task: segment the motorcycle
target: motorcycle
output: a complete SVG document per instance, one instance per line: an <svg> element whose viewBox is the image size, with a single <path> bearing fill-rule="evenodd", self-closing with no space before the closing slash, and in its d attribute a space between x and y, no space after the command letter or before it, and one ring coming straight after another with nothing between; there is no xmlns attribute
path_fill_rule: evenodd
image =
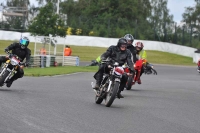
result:
<svg viewBox="0 0 200 133"><path fill-rule="evenodd" d="M110 68L110 70L108 74L104 73L103 78L103 79L100 85L99 90L96 90L94 89L95 93L95 100L96 104L101 104L104 99L105 101L105 105L106 107L110 107L115 99L117 95L121 81L122 75L124 73L124 69L120 66L119 67L119 63L116 62L112 65L108 65L108 68ZM92 87L94 88L94 84L92 82Z"/></svg>
<svg viewBox="0 0 200 133"><path fill-rule="evenodd" d="M200 66L198 66L197 70L200 74Z"/></svg>
<svg viewBox="0 0 200 133"><path fill-rule="evenodd" d="M127 75L129 75L126 85L126 89L129 90L131 89L132 85L136 84L134 83L138 81L140 76L141 70L143 66L143 61L141 58L139 61L138 59L134 65L134 68L136 72L134 73L136 74L130 75L129 72L130 74L130 70L128 66L127 66L124 68L126 73L127 73Z"/></svg>
<svg viewBox="0 0 200 133"><path fill-rule="evenodd" d="M85 66L99 66L99 63L95 60L91 60L91 63Z"/></svg>
<svg viewBox="0 0 200 133"><path fill-rule="evenodd" d="M17 55L11 54L11 53L7 51L6 53L8 54L8 58L7 56L8 60L2 65L0 72L0 85L1 87L5 85L3 84L6 84L17 72L17 68L19 67L23 67L21 66L25 64L21 62L20 63L20 59Z"/></svg>
<svg viewBox="0 0 200 133"><path fill-rule="evenodd" d="M144 73L147 74L152 74L157 75L157 71L155 70L153 65L149 63L147 63L144 67Z"/></svg>

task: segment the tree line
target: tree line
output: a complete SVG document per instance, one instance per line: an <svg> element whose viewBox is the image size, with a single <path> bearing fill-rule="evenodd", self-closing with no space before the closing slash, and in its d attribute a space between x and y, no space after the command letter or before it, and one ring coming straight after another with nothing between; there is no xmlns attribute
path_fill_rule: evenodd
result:
<svg viewBox="0 0 200 133"><path fill-rule="evenodd" d="M194 7L186 7L183 15L182 24L177 24L173 19L173 15L169 15L169 9L167 8L167 4L168 0L96 0L64 0L60 1L59 6L59 14L57 14L57 0L37 0L39 6L31 5L30 4L29 0L8 0L6 6L21 6L28 7L28 15L24 15L23 17L12 16L6 17L6 21L1 21L1 29L10 30L15 29L19 31L26 31L30 32L35 35L43 35L48 36L49 34L61 36L70 35L77 35L94 36L114 38L118 38L123 36L128 33L132 34L135 39L144 40L160 41L173 43L193 47L200 48L200 16L199 18L200 10L200 0L194 0L196 4Z"/></svg>

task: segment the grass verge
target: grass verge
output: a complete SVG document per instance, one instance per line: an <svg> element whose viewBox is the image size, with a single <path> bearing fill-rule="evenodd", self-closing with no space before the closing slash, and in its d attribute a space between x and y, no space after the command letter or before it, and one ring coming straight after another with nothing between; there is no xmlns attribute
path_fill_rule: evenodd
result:
<svg viewBox="0 0 200 133"><path fill-rule="evenodd" d="M153 64L162 64L179 65L194 66L197 65L191 61L194 60L190 57L187 57L170 53L157 51L147 50L147 61ZM39 68L29 68L24 70L26 76L50 76L63 74L67 74L77 72L93 72L97 71L98 68L97 67L71 66L66 66L64 67L57 67L43 68L45 69ZM82 46L78 46L70 45L72 49L72 56L79 56L81 62L82 61L90 61L97 58L100 55L104 52L105 52L107 48L97 47ZM4 51L5 48L13 42L14 41L4 41L0 40L0 54L5 54ZM32 56L34 52L34 43L30 43L29 47L31 50ZM62 51L63 47L62 45L58 45L57 50Z"/></svg>
<svg viewBox="0 0 200 133"><path fill-rule="evenodd" d="M63 67L56 67L40 68L26 68L24 69L25 75L26 76L52 76L56 75L69 74L79 72L96 72L98 68L97 66L90 66L86 67L82 66L65 66Z"/></svg>

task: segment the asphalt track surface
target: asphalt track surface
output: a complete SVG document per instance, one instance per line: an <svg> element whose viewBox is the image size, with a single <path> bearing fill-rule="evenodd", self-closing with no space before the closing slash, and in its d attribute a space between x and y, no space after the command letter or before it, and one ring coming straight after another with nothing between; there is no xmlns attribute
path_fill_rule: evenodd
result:
<svg viewBox="0 0 200 133"><path fill-rule="evenodd" d="M0 133L200 133L200 74L198 74L195 67L186 67L170 66L154 65L159 75L142 75L142 85L135 84L130 91L124 90L122 93L126 98L115 100L111 107L105 107L104 102L99 105L95 104L93 91L90 84L93 80L93 73L79 73L75 74L50 77L25 77L14 82L10 89L5 87L0 88Z"/></svg>

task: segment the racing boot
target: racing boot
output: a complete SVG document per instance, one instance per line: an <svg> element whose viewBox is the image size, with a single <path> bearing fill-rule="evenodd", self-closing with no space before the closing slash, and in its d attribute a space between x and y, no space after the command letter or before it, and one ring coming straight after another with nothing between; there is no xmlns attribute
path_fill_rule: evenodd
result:
<svg viewBox="0 0 200 133"><path fill-rule="evenodd" d="M96 75L96 83L93 89L98 90L99 90L100 85L103 77L103 74L99 73Z"/></svg>
<svg viewBox="0 0 200 133"><path fill-rule="evenodd" d="M8 88L11 87L12 84L14 80L12 79L10 79L6 84L6 85Z"/></svg>
<svg viewBox="0 0 200 133"><path fill-rule="evenodd" d="M141 84L141 79L139 78L137 82L139 84Z"/></svg>
<svg viewBox="0 0 200 133"><path fill-rule="evenodd" d="M100 84L96 83L93 89L98 90L99 89L99 85Z"/></svg>
<svg viewBox="0 0 200 133"><path fill-rule="evenodd" d="M121 91L117 93L117 98L120 98L118 99L123 98L125 97L121 95Z"/></svg>
<svg viewBox="0 0 200 133"><path fill-rule="evenodd" d="M117 93L117 98L120 98L118 99L123 98L125 97L121 95L121 91L123 91L125 86L122 84L120 84L119 91Z"/></svg>
<svg viewBox="0 0 200 133"><path fill-rule="evenodd" d="M17 75L14 75L12 78L7 81L6 85L8 88L11 87L11 86L13 82L14 81L18 79Z"/></svg>

